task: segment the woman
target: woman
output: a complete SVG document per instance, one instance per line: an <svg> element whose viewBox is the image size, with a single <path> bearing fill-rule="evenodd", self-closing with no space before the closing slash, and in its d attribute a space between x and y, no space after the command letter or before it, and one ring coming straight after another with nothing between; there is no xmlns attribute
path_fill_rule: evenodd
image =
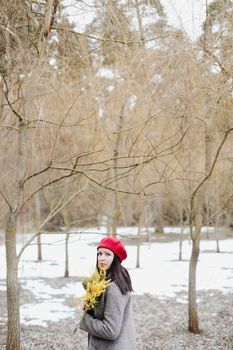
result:
<svg viewBox="0 0 233 350"><path fill-rule="evenodd" d="M106 279L111 279L111 283L107 287L105 292L101 297L97 305L97 309L95 313L98 317L85 311L80 322L80 328L88 333L88 350L136 350L135 339L135 333L133 316L131 291L133 291L130 277L128 271L120 264L127 256L126 249L121 241L113 237L106 237L101 240L97 247L97 269L106 269Z"/></svg>

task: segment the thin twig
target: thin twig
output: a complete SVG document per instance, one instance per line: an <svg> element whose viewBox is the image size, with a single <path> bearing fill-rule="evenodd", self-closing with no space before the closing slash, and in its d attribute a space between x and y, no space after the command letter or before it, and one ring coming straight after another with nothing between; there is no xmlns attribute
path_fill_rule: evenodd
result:
<svg viewBox="0 0 233 350"><path fill-rule="evenodd" d="M86 184L80 189L75 193L67 200L60 206L60 205L62 201L61 199L52 211L51 211L43 222L38 229L36 234L33 235L24 245L21 249L17 256L17 258L18 262L24 251L36 237L40 235L43 228L50 220L62 210L70 201L82 191L83 191L86 186L87 186L88 182L86 182Z"/></svg>

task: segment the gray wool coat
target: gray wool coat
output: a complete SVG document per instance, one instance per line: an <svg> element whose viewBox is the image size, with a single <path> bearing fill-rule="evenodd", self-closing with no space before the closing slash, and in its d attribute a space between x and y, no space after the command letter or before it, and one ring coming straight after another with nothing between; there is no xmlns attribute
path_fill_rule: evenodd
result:
<svg viewBox="0 0 233 350"><path fill-rule="evenodd" d="M132 297L130 293L123 295L118 286L113 281L107 288L105 293L101 298L98 304L96 318L85 312L80 321L80 329L81 329L89 333L88 344L88 350L136 350L136 339L133 316L132 301Z"/></svg>

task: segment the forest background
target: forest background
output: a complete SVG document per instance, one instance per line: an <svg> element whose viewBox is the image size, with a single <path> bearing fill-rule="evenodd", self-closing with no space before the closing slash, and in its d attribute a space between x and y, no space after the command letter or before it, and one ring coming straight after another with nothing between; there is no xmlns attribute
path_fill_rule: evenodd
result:
<svg viewBox="0 0 233 350"><path fill-rule="evenodd" d="M66 4L59 0L33 1L1 1L0 44L0 133L1 141L0 212L1 228L5 233L7 267L8 329L7 350L20 349L19 302L19 287L17 273L18 262L29 241L20 252L16 253L16 233L34 232L38 240L42 231L56 231L62 228L97 226L105 224L109 234L117 234L117 226L131 226L142 227L154 227L156 232L162 233L164 225L189 226L193 247L193 252L190 265L190 284L189 288L191 304L189 330L199 333L195 301L195 271L199 249L200 230L203 225L232 228L233 164L232 149L233 145L232 94L232 56L233 2L228 0L206 1L206 17L202 27L202 33L194 42L181 30L173 27L168 23L164 9L159 0L144 0L126 1L100 0L93 3L96 16L83 32L78 32L68 18ZM77 12L81 2L84 7L85 2L76 1Z"/></svg>

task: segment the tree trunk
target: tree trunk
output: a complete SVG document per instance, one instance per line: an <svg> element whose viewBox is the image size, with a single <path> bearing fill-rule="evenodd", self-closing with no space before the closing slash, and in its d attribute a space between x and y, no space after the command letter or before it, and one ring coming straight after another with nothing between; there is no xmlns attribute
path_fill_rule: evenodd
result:
<svg viewBox="0 0 233 350"><path fill-rule="evenodd" d="M40 226L41 218L41 192L39 192L35 197L35 210L36 216L35 220L36 222L36 226L38 227ZM37 239L37 259L38 261L42 261L42 255L41 238L41 229L39 233L37 228L36 233L38 234Z"/></svg>
<svg viewBox="0 0 233 350"><path fill-rule="evenodd" d="M179 261L182 261L182 252L183 238L181 237L179 241Z"/></svg>
<svg viewBox="0 0 233 350"><path fill-rule="evenodd" d="M115 208L113 213L112 228L112 236L117 236L117 232L120 216L120 210L117 197L118 196L116 192L114 192L114 206Z"/></svg>
<svg viewBox="0 0 233 350"><path fill-rule="evenodd" d="M65 272L64 277L69 277L69 239L70 233L68 232L66 233L65 248Z"/></svg>
<svg viewBox="0 0 233 350"><path fill-rule="evenodd" d="M70 232L69 234L70 226L70 220L68 214L67 208L64 208L62 213L63 219L65 225L66 231L65 248L65 270L64 277L69 277L69 242Z"/></svg>
<svg viewBox="0 0 233 350"><path fill-rule="evenodd" d="M20 293L18 277L18 260L16 248L16 223L22 207L21 208L24 192L24 177L26 173L27 161L26 153L28 137L25 133L29 120L29 116L33 113L27 103L30 98L30 81L33 81L32 73L36 71L35 67L40 67L39 63L30 65L29 52L25 46L24 37L19 34L14 36L15 41L15 45L11 45L11 40L9 35L5 35L6 45L6 58L7 64L6 66L7 72L5 76L7 84L7 102L14 116L18 121L16 126L18 143L15 155L17 159L17 163L15 171L16 179L12 189L13 197L12 204L8 203L9 209L9 213L7 218L5 234L6 260L6 276L8 321L7 334L6 350L20 350L20 303L19 299ZM49 0L46 4L45 16L42 19L43 34L41 39L39 37L38 48L42 42L44 49L48 35L52 25L58 6L58 0ZM7 16L7 10L5 14L6 21L11 28L11 21ZM15 78L18 72L20 74L15 81ZM14 69L15 62L18 69ZM6 34L8 31L2 31ZM15 103L10 104L13 100ZM22 16L22 21L25 19ZM43 19L46 21L43 24ZM27 22L24 21L27 27Z"/></svg>
<svg viewBox="0 0 233 350"><path fill-rule="evenodd" d="M163 206L162 199L158 200L160 201L156 201L156 226L154 232L154 233L163 234L164 232L164 223L162 217L163 210Z"/></svg>
<svg viewBox="0 0 233 350"><path fill-rule="evenodd" d="M138 0L135 0L135 5L136 9L137 19L139 30L140 35L141 45L143 45L145 41L143 33L143 29L142 20L140 13Z"/></svg>
<svg viewBox="0 0 233 350"><path fill-rule="evenodd" d="M140 225L138 226L137 239L137 247L136 262L136 268L140 268Z"/></svg>
<svg viewBox="0 0 233 350"><path fill-rule="evenodd" d="M217 238L216 243L216 252L219 253L221 252L219 244L219 240Z"/></svg>
<svg viewBox="0 0 233 350"><path fill-rule="evenodd" d="M17 256L16 249L16 216L12 210L11 210L8 217L5 235L6 258L7 270L6 282L7 284L7 302L8 320L8 324L7 341L6 350L20 350L20 319L19 296L18 266Z"/></svg>
<svg viewBox="0 0 233 350"><path fill-rule="evenodd" d="M163 234L164 233L164 229L163 225L159 222L156 227L154 231L154 233Z"/></svg>
<svg viewBox="0 0 233 350"><path fill-rule="evenodd" d="M211 118L207 118L207 120L205 124L205 175L207 175L210 171L212 164L213 154L212 150L213 146L213 126L212 124L213 122ZM205 190L206 210L206 217L205 221L207 224L207 239L209 239L209 229L211 213L211 209L210 205L211 201L215 196L213 192L213 188L211 184L211 179L208 179L205 184Z"/></svg>
<svg viewBox="0 0 233 350"><path fill-rule="evenodd" d="M195 229L193 233L192 232L192 227L190 227L191 231L192 245L192 250L191 257L189 265L189 276L188 307L188 312L189 316L188 327L189 331L198 335L200 332L198 314L198 309L196 299L196 269L199 255L200 235L201 228L202 224L202 216L201 212L197 214Z"/></svg>
<svg viewBox="0 0 233 350"><path fill-rule="evenodd" d="M1 77L0 79L0 118L2 118L3 112L4 94L3 93L3 81Z"/></svg>
<svg viewBox="0 0 233 350"><path fill-rule="evenodd" d="M123 117L124 107L122 104L121 111L119 117L118 134L117 132L114 148L114 165L113 174L115 186L116 188L117 189L118 179L118 159L120 148L121 135L120 131L122 130L123 122ZM119 198L119 194L118 194L117 190L113 192L114 199L113 208L112 230L112 236L117 236L117 229L119 224L121 213Z"/></svg>
<svg viewBox="0 0 233 350"><path fill-rule="evenodd" d="M179 242L179 261L182 261L182 254L183 238L184 231L183 216L183 209L181 209L180 212L180 222L181 230Z"/></svg>
<svg viewBox="0 0 233 350"><path fill-rule="evenodd" d="M216 251L217 253L221 253L219 242L220 241L219 236L219 216L217 216L215 221L215 225L214 232L216 239ZM219 206L219 199L217 196L217 209Z"/></svg>
<svg viewBox="0 0 233 350"><path fill-rule="evenodd" d="M19 212L19 208L23 194L23 187L22 180L25 174L26 165L25 148L26 141L25 128L26 124L23 118L20 117L18 123L18 136L17 159L17 165L16 169L17 181L15 185L15 191L14 206L10 207L7 219L6 230L5 234L6 258L7 289L7 307L8 317L7 340L6 350L20 350L20 303L19 298L20 294L18 276L18 260L16 248L16 229ZM25 103L23 100L22 109L25 116Z"/></svg>
<svg viewBox="0 0 233 350"><path fill-rule="evenodd" d="M38 261L42 261L42 252L41 239L41 235L40 233L37 237L37 255L38 253L37 259Z"/></svg>
<svg viewBox="0 0 233 350"><path fill-rule="evenodd" d="M188 307L189 313L189 331L198 334L200 333L198 317L197 303L196 300L196 269L199 253L199 240L192 240L192 253L189 268L189 309Z"/></svg>
<svg viewBox="0 0 233 350"><path fill-rule="evenodd" d="M18 265L18 261L16 247L16 230L18 214L19 214L18 209L23 192L23 186L21 181L25 173L25 151L24 153L26 138L24 133L25 129L25 125L24 121L21 117L18 124L18 140L17 167L16 171L17 175L17 182L15 187L16 191L14 203L14 208L10 207L10 208L7 220L5 235L6 256L7 294L7 307L8 317L7 340L6 350L20 350L20 307L19 296Z"/></svg>

